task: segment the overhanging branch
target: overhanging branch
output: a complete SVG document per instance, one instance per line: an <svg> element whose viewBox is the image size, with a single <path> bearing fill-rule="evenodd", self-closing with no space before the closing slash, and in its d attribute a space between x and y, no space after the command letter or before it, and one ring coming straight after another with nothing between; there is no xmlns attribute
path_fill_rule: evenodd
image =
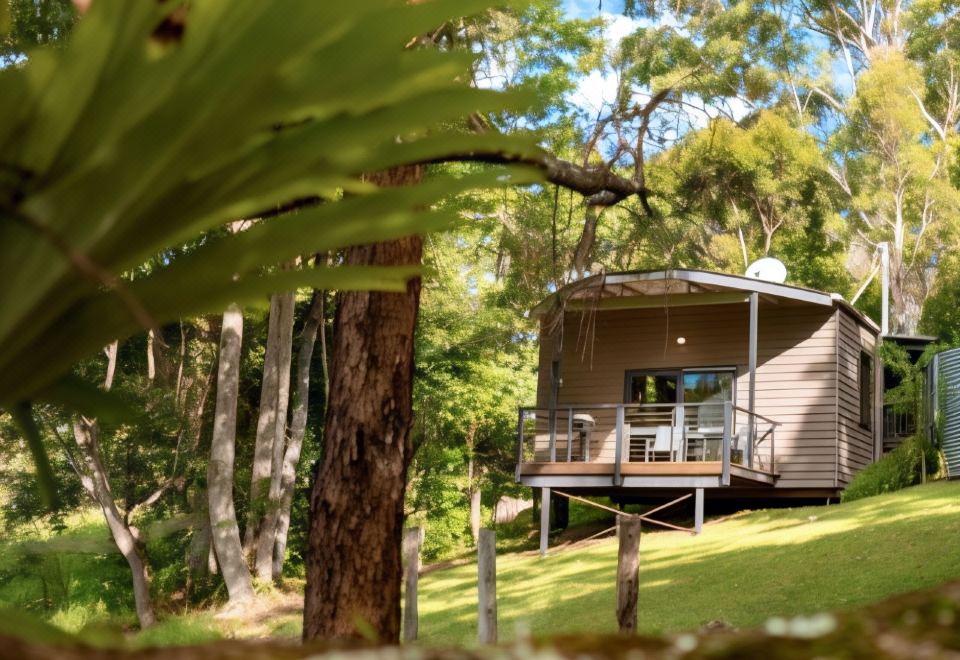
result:
<svg viewBox="0 0 960 660"><path fill-rule="evenodd" d="M585 197L588 206L612 206L634 195L638 195L648 214L652 214L647 201L648 191L642 183L615 174L605 167L584 167L559 158L545 151L525 154L495 150L491 151L476 150L468 152L448 155L441 162L479 162L495 164L520 164L534 167L541 171L549 182L580 193Z"/></svg>

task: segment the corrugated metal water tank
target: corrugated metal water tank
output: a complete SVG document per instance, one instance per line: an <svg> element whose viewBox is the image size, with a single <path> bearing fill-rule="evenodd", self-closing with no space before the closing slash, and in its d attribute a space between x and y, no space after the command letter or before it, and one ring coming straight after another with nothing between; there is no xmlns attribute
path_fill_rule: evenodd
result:
<svg viewBox="0 0 960 660"><path fill-rule="evenodd" d="M942 431L941 445L946 464L947 476L951 478L960 478L960 349L951 349L935 355L933 366L934 380L938 385L934 398L940 427Z"/></svg>

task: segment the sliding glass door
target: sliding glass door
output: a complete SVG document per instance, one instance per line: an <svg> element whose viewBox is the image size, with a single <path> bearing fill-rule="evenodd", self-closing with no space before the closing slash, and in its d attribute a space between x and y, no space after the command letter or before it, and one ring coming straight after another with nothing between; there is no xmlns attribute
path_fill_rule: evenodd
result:
<svg viewBox="0 0 960 660"><path fill-rule="evenodd" d="M632 370L625 373L625 403L644 405L627 409L624 420L630 425L629 460L718 460L723 434L725 402L735 402L736 371L732 368L691 368L674 370ZM677 404L698 404L690 406L682 406Z"/></svg>
<svg viewBox="0 0 960 660"><path fill-rule="evenodd" d="M625 395L625 402L639 404L713 403L721 405L725 402L734 400L735 370L731 368L719 369L708 369L697 368L673 371L655 370L648 371L634 370L626 372Z"/></svg>

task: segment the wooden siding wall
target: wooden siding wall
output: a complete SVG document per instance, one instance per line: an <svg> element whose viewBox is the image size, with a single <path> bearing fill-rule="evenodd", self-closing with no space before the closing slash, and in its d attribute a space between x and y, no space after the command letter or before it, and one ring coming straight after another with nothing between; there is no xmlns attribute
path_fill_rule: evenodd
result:
<svg viewBox="0 0 960 660"><path fill-rule="evenodd" d="M592 341L584 342L581 312L569 312L565 321L558 405L571 404L615 403L623 401L625 371L635 369L668 369L698 367L735 367L737 371L737 406L748 407L748 304L672 307L667 314L663 309L610 310L596 313ZM760 301L756 412L784 423L776 433L777 469L781 476L777 487L834 488L837 477L837 346L836 319L832 308ZM612 462L615 443L612 425L599 418L591 446L591 459ZM553 351L550 337L541 341L538 406L545 406L548 399L549 374ZM745 412L735 420L738 425L746 423ZM678 336L686 337L685 345L675 343Z"/></svg>
<svg viewBox="0 0 960 660"><path fill-rule="evenodd" d="M872 396L873 414L871 429L860 426L860 404L859 363L861 351L865 351L872 357L874 377L881 368L877 353L878 348L875 334L861 325L848 311L838 308L836 314L839 326L838 343L838 383L837 416L838 420L837 465L837 479L840 486L845 486L856 472L875 460L876 440L878 431L877 396ZM877 378L873 378L873 386L876 391Z"/></svg>

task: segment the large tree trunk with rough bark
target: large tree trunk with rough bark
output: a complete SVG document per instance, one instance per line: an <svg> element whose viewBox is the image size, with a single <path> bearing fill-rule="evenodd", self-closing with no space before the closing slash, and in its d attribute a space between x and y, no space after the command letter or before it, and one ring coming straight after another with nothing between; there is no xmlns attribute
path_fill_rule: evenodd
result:
<svg viewBox="0 0 960 660"><path fill-rule="evenodd" d="M215 417L207 475L209 513L213 545L228 592L231 604L241 603L254 597L250 573L243 556L233 497L237 404L243 323L242 313L237 306L231 305L224 313L221 334Z"/></svg>
<svg viewBox="0 0 960 660"><path fill-rule="evenodd" d="M307 550L307 573L303 634L305 640L359 637L364 627L375 633L383 642L398 642L400 631L401 544L404 495L411 454L413 346L420 291L420 280L413 280L405 293L345 292L338 296L331 365L330 391L326 417L323 460L311 493L311 519ZM422 238L409 238L352 248L347 252L346 262L351 265L420 264L422 253ZM409 185L421 180L420 167L401 167L370 178L379 185Z"/></svg>
<svg viewBox="0 0 960 660"><path fill-rule="evenodd" d="M323 331L326 296L324 291L315 291L311 303L301 334L297 360L296 377L296 386L288 444L285 451L281 472L280 506L276 522L276 540L274 548L272 576L275 581L281 578L287 543L292 505L296 483L296 473L300 458L307 420L311 365L317 334Z"/></svg>
<svg viewBox="0 0 960 660"><path fill-rule="evenodd" d="M148 570L142 547L132 528L128 526L116 505L98 445L98 426L95 420L79 417L73 421L73 429L76 442L81 451L86 469L86 473L81 473L81 481L84 488L97 502L100 507L114 541L129 566L131 571L136 612L141 628L149 627L156 622L150 594Z"/></svg>
<svg viewBox="0 0 960 660"><path fill-rule="evenodd" d="M264 581L269 581L273 576L273 560L281 493L281 474L287 437L287 415L289 406L290 386L290 371L292 355L292 336L294 320L295 296L294 291L277 295L278 301L277 309L278 317L277 347L276 354L278 377L276 394L275 423L271 451L270 476L267 498L267 505L260 523L260 531L257 544L255 565L257 576Z"/></svg>

